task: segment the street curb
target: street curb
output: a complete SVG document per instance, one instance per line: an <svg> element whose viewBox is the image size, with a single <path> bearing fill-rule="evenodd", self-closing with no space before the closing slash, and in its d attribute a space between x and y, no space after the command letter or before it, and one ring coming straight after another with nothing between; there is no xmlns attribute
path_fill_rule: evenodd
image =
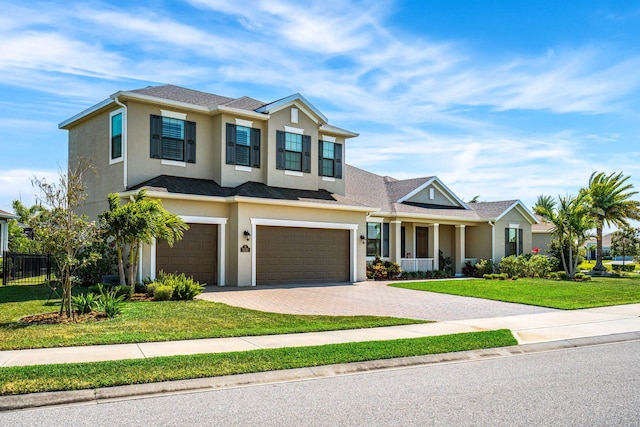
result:
<svg viewBox="0 0 640 427"><path fill-rule="evenodd" d="M161 382L155 383L107 387L83 390L35 393L22 395L0 396L0 411L7 411L58 405L84 403L98 403L110 400L138 397L147 397L160 394L169 393L207 391L235 387L319 378L379 370L409 367L414 366L486 359L588 346L607 344L629 341L640 340L640 331L625 333L518 345L507 347L493 348L438 354L388 359L272 371L205 378Z"/></svg>

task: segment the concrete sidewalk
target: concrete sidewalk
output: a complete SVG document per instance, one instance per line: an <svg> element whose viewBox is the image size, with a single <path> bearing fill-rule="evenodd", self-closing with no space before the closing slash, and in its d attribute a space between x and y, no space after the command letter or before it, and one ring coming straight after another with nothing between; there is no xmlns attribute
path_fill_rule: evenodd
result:
<svg viewBox="0 0 640 427"><path fill-rule="evenodd" d="M0 363L1 367L133 359L163 356L229 352L273 348L307 346L405 338L412 338L469 332L503 329L510 329L520 344L538 343L621 334L640 331L640 304L627 305L570 311L556 311L545 313L488 318L457 320L434 323L350 330L262 336L190 340L161 342L18 350L0 351Z"/></svg>

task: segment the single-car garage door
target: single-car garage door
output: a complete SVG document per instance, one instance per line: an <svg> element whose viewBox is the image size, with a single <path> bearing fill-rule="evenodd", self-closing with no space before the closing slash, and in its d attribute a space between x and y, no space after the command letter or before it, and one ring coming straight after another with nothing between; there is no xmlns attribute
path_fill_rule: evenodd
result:
<svg viewBox="0 0 640 427"><path fill-rule="evenodd" d="M217 284L217 256L218 226L207 224L188 224L190 228L184 234L182 240L178 241L170 248L166 242L158 243L156 250L156 271L162 270L166 273L183 273L204 284L213 285Z"/></svg>
<svg viewBox="0 0 640 427"><path fill-rule="evenodd" d="M346 282L350 280L350 269L349 230L258 226L256 230L256 284Z"/></svg>

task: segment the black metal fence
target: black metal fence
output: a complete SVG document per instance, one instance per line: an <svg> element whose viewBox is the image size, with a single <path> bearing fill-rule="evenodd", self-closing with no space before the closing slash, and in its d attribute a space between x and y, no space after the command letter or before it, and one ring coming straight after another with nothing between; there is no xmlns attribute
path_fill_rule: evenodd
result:
<svg viewBox="0 0 640 427"><path fill-rule="evenodd" d="M51 261L48 255L39 254L8 252L4 252L2 260L3 267L2 272L3 285L12 284L36 284L50 279L51 273Z"/></svg>

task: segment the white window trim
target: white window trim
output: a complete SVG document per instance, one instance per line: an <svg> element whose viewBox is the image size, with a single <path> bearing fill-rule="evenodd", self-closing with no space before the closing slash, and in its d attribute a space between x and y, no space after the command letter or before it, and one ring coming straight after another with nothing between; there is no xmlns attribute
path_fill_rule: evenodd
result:
<svg viewBox="0 0 640 427"><path fill-rule="evenodd" d="M237 126L241 126L245 127L252 128L253 122L251 121L235 118L235 123Z"/></svg>
<svg viewBox="0 0 640 427"><path fill-rule="evenodd" d="M226 245L226 227L228 219L219 217L191 216L180 215L180 217L185 223L219 225L218 230L217 253L218 251L218 286L222 287L225 286ZM150 249L150 278L155 281L156 275L156 256L157 252L155 239L153 238Z"/></svg>
<svg viewBox="0 0 640 427"><path fill-rule="evenodd" d="M284 174L286 175L299 177L303 177L304 175L304 173L299 171L294 171L286 169L285 171L284 169Z"/></svg>
<svg viewBox="0 0 640 427"><path fill-rule="evenodd" d="M251 270L251 286L256 286L257 276L256 265L257 261L256 254L256 238L257 226L293 227L300 228L314 228L327 229L350 230L350 281L355 282L357 278L357 259L356 255L358 252L357 242L358 238L358 224L320 222L288 220L257 218L251 218L251 246L255 249L252 251Z"/></svg>
<svg viewBox="0 0 640 427"><path fill-rule="evenodd" d="M252 172L252 168L250 167L240 165L236 165L235 168L236 171L248 172Z"/></svg>
<svg viewBox="0 0 640 427"><path fill-rule="evenodd" d="M180 161L169 160L165 159L161 159L161 164L164 165L171 166L186 167L186 162Z"/></svg>
<svg viewBox="0 0 640 427"><path fill-rule="evenodd" d="M336 179L333 177L329 177L323 176L322 179L322 181L331 182L335 182Z"/></svg>
<svg viewBox="0 0 640 427"><path fill-rule="evenodd" d="M288 126L285 125L284 128L285 132L303 135L304 133L304 129Z"/></svg>
<svg viewBox="0 0 640 427"><path fill-rule="evenodd" d="M118 163L123 162L126 144L125 145L126 135L126 125L124 109L121 108L114 111L109 114L109 165ZM121 123L122 123L121 144L121 156L116 158L112 158L112 140L111 142L112 134L112 118L118 114L122 114L122 118Z"/></svg>
<svg viewBox="0 0 640 427"><path fill-rule="evenodd" d="M162 110L161 108L161 116L164 117L173 118L175 119L186 120L187 116L187 114L186 113L182 113L166 110Z"/></svg>
<svg viewBox="0 0 640 427"><path fill-rule="evenodd" d="M336 138L334 137L323 135L322 134L321 139L324 141L335 143L336 142Z"/></svg>

